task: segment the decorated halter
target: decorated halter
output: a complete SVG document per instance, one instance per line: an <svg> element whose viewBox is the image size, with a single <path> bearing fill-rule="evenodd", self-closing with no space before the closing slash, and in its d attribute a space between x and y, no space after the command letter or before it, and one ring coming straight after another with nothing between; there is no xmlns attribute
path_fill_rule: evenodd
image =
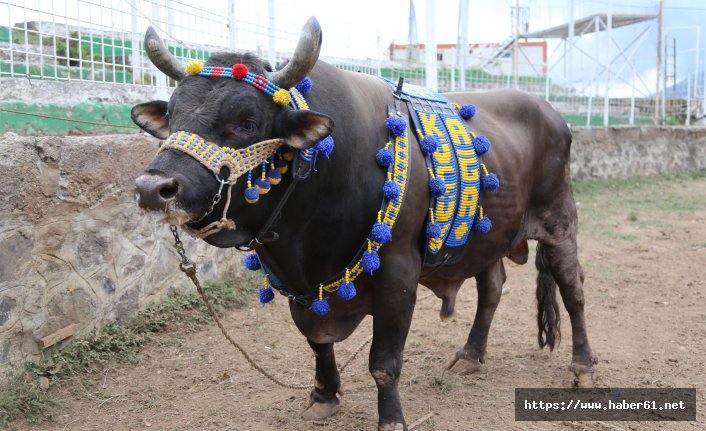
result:
<svg viewBox="0 0 706 431"><path fill-rule="evenodd" d="M169 149L175 149L186 153L199 161L217 177L223 167L228 167L230 176L224 181L229 184L234 184L237 179L244 174L248 173L272 157L284 143L284 139L273 139L259 142L242 149L237 150L227 147L222 147L208 141L196 134L184 131L178 131L173 133L164 141L159 150L160 152Z"/></svg>
<svg viewBox="0 0 706 431"><path fill-rule="evenodd" d="M208 141L197 134L184 131L178 131L171 134L162 144L159 151L172 149L184 152L198 161L213 173L220 184L219 189L214 197L210 208L199 220L209 214L220 200L223 187L228 184L227 199L221 219L211 223L197 231L191 233L198 237L204 238L224 229L235 230L235 223L226 217L231 200L232 189L239 177L247 174L247 187L244 193L247 203L257 203L260 195L268 192L272 185L279 184L284 173L288 171L288 162L294 158L294 150L284 148L285 141L281 139L272 139L259 142L242 149L223 147ZM292 97L288 91L279 87L265 77L251 73L244 64L236 64L229 68L205 66L199 61L190 61L186 67L186 74L208 77L219 77L236 79L248 83L268 95L272 96L273 101L280 105L287 105L292 101ZM311 88L311 81L306 77L297 87L307 91ZM219 174L223 167L228 167L229 175L227 179L220 178ZM253 187L253 171L259 167L263 168L260 177L255 179ZM291 91L301 97L299 92L294 87ZM309 155L313 150L307 150Z"/></svg>
<svg viewBox="0 0 706 431"><path fill-rule="evenodd" d="M261 75L257 75L249 71L247 66L243 64L235 64L231 67L204 66L203 62L194 60L187 63L186 72L189 75L195 75L214 78L218 77L235 79L249 84L268 95L272 96L274 103L285 106L289 104L291 100L291 96L287 90L281 88Z"/></svg>

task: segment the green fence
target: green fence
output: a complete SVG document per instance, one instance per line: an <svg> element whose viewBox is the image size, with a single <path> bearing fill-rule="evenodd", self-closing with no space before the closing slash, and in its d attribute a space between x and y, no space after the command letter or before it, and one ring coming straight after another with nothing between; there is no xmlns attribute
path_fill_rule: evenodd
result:
<svg viewBox="0 0 706 431"><path fill-rule="evenodd" d="M71 105L17 101L0 101L0 126L4 132L13 132L21 135L32 136L55 135L88 135L122 133L135 133L140 130L132 122L130 114L133 105L123 104L111 104L88 102Z"/></svg>

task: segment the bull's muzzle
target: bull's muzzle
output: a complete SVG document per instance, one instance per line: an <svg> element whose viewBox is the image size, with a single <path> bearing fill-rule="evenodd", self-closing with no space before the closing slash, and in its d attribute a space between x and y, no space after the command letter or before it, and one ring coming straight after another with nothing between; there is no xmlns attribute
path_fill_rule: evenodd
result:
<svg viewBox="0 0 706 431"><path fill-rule="evenodd" d="M138 206L144 209L151 210L166 211L170 203L174 201L180 190L180 184L175 178L158 176L159 175L142 174L136 180L135 196Z"/></svg>

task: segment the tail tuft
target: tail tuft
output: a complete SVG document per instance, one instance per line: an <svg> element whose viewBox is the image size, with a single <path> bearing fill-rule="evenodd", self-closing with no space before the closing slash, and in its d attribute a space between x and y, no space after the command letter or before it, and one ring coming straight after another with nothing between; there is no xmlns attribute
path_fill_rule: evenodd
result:
<svg viewBox="0 0 706 431"><path fill-rule="evenodd" d="M535 266L539 272L537 278L537 287L536 292L537 304L538 343L541 349L547 346L552 350L559 345L561 337L560 328L560 314L559 307L556 296L557 286L553 277L550 271L550 267L546 258L544 248L538 243L535 262Z"/></svg>

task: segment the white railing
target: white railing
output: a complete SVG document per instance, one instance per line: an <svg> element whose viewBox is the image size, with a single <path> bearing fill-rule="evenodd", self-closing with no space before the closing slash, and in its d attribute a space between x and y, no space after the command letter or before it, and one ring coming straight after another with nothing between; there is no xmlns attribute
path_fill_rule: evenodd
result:
<svg viewBox="0 0 706 431"><path fill-rule="evenodd" d="M19 78L84 81L137 86L152 86L163 91L174 84L151 65L142 48L142 38L148 25L154 26L173 54L184 62L190 59L205 59L213 52L225 49L249 50L275 63L287 58L296 44L302 22L289 22L283 12L275 21L269 19L268 6L283 4L274 0L257 2L253 13L253 4L238 0L199 3L195 0L0 0L0 79ZM524 55L519 60L519 70L527 71L515 81L510 66L512 50L494 59L486 58L490 50L471 54L468 64L476 65L466 71L466 89L518 88L550 101L573 125L602 124L605 107L603 99L594 96L601 93L591 83L563 85L544 78L549 64L530 64ZM333 27L331 23L325 38L323 59L341 68L396 79L403 75L407 82L424 85L425 66L422 62L390 61L389 55L379 52L377 58L356 60L325 53L349 53L355 43L376 43L380 52L379 30L367 27L365 23L349 23ZM609 99L608 108L612 123L651 123L656 112L669 123L686 122L687 114L703 112L702 96L683 99L668 94L655 112L653 95L647 94ZM462 89L459 69L450 67L456 60L439 61L438 85L441 92ZM357 35L342 38L340 34ZM702 95L704 86L699 83Z"/></svg>
<svg viewBox="0 0 706 431"><path fill-rule="evenodd" d="M225 49L249 50L275 62L288 58L296 43L302 23L278 22L271 32L267 23L243 19L253 14L237 14L237 9L229 9L226 2L210 2L198 7L181 0L65 0L61 1L27 0L7 0L0 2L0 28L0 79L9 77L18 78L72 80L165 87L169 85L163 75L156 73L142 49L142 38L147 27L154 26L172 53L181 60L205 59L213 52ZM337 60L336 64L343 68L377 74L377 65L370 61ZM269 49L271 39L282 51ZM231 35L232 22L237 31Z"/></svg>

